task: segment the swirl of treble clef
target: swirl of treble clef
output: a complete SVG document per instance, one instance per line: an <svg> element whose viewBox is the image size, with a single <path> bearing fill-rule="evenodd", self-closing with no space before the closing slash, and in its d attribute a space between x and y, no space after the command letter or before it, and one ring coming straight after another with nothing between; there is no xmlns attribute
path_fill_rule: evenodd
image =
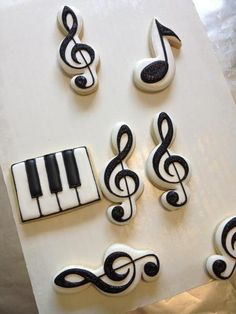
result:
<svg viewBox="0 0 236 314"><path fill-rule="evenodd" d="M155 139L159 144L154 149L149 156L147 162L147 173L150 180L153 184L167 191L161 197L161 202L166 209L173 210L178 208L186 204L188 200L188 188L186 184L190 177L190 172L189 163L181 156L172 154L168 148L171 144L174 138L174 127L171 119L164 111L155 116L153 123L153 128Z"/></svg>
<svg viewBox="0 0 236 314"><path fill-rule="evenodd" d="M94 270L81 266L70 266L65 268L56 275L54 279L54 284L57 291L62 292L78 292L92 284L101 292L108 295L118 295L125 294L133 290L141 279L148 282L156 279L159 273L160 267L160 263L156 254L149 250L137 250L122 244L114 244L106 251L103 266Z"/></svg>
<svg viewBox="0 0 236 314"><path fill-rule="evenodd" d="M110 220L117 224L123 224L128 222L132 218L133 218L136 212L136 200L141 194L143 190L143 184L136 173L128 168L126 164L126 161L130 156L134 150L135 142L134 136L129 126L123 123L119 123L114 128L112 132L112 141L113 149L116 155L106 166L100 177L101 189L106 197L113 202L119 202L122 204L111 206L109 207L107 212Z"/></svg>
<svg viewBox="0 0 236 314"><path fill-rule="evenodd" d="M97 87L98 81L96 72L96 68L98 64L99 60L99 56L92 47L86 44L81 43L78 34L82 31L83 22L82 18L77 9L68 6L64 6L58 13L58 21L63 31L66 35L65 39L61 42L58 55L59 62L64 71L69 75L72 76L71 83L72 88L78 93L82 94L88 94L94 91Z"/></svg>
<svg viewBox="0 0 236 314"><path fill-rule="evenodd" d="M223 280L229 279L234 273L236 268L236 215L228 218L221 222L217 229L215 233L215 244L217 251L221 254L210 256L207 260L206 266L209 273L213 278Z"/></svg>

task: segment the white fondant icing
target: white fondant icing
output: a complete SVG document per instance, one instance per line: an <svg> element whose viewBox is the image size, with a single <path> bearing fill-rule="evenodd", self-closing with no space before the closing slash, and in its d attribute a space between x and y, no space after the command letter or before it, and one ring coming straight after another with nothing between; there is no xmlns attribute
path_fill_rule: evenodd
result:
<svg viewBox="0 0 236 314"><path fill-rule="evenodd" d="M61 42L60 47L58 53L58 57L59 63L63 70L70 76L72 76L71 83L72 88L79 94L84 95L90 94L96 90L98 86L98 80L96 71L99 61L99 56L93 47L85 44L81 43L79 35L81 34L83 26L83 20L81 15L79 11L75 7L69 6L63 6L58 13L58 22L61 29L66 36L64 40ZM77 84L76 82L78 79L85 83Z"/></svg>
<svg viewBox="0 0 236 314"><path fill-rule="evenodd" d="M233 216L226 219L220 223L215 232L214 240L215 244L216 251L220 254L210 256L207 260L206 265L207 270L210 276L215 279L219 279L224 280L230 278L233 274L235 270L236 266L236 246L235 248L236 240L236 216Z"/></svg>
<svg viewBox="0 0 236 314"><path fill-rule="evenodd" d="M147 282L155 280L159 276L160 264L157 256L152 250L137 250L126 245L122 244L114 244L108 248L104 256L103 266L96 269L87 268L83 266L73 265L64 268L55 275L54 280L54 286L57 292L64 293L72 293L79 292L92 284L101 292L107 295L118 296L126 294L132 291L137 285L141 279Z"/></svg>
<svg viewBox="0 0 236 314"><path fill-rule="evenodd" d="M152 58L146 58L141 60L136 63L134 70L133 76L136 86L142 90L151 92L155 92L160 91L164 89L170 84L173 79L175 72L175 63L171 47L180 48L181 46L181 41L172 31L168 29L172 34L167 35L161 32L162 28L167 29L167 28L159 23L156 17L154 17L151 23L149 34L149 44L151 52ZM159 66L155 67L156 72L152 70L151 76L155 75L154 76L151 83L146 81L142 78L142 73L145 68L158 61L160 62ZM158 72L162 74L162 78L158 77ZM150 71L148 76L150 79ZM161 71L160 67L164 68ZM154 78L156 75L156 79Z"/></svg>
<svg viewBox="0 0 236 314"><path fill-rule="evenodd" d="M128 223L136 214L136 201L142 193L144 188L143 183L140 179L137 174L130 170L127 165L127 161L133 152L135 145L135 136L130 127L126 124L122 122L116 124L112 131L111 142L115 156L107 163L100 176L100 183L102 191L106 198L115 203L120 203L109 207L107 211L107 215L111 222L121 225ZM116 219L114 215L116 210L119 206L124 215L120 214L120 219ZM120 187L116 182L117 178L123 174L124 174L120 181ZM125 126L127 130L123 132L120 138L120 146L118 142L121 131ZM138 178L138 182L133 179L132 174ZM128 149L125 148L129 145ZM109 171L112 167L113 169ZM131 176L128 174L131 173Z"/></svg>

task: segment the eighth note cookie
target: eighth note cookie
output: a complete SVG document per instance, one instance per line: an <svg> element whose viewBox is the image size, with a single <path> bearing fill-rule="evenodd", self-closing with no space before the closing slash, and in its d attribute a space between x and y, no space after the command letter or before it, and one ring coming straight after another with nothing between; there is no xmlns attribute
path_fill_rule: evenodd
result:
<svg viewBox="0 0 236 314"><path fill-rule="evenodd" d="M212 278L217 279L224 280L228 279L235 273L236 265L236 215L228 218L221 222L217 229L215 233L215 248L219 254L210 256L207 260L206 266L209 274Z"/></svg>
<svg viewBox="0 0 236 314"><path fill-rule="evenodd" d="M98 85L98 81L97 76L96 69L99 62L99 57L94 48L86 44L80 42L79 34L81 33L83 25L83 21L82 17L77 9L73 7L68 6L64 6L59 10L58 15L58 23L62 30L66 35L65 39L61 42L58 54L58 59L60 64L62 68L68 75L72 76L71 83L72 88L78 93L82 95L90 94L96 90Z"/></svg>
<svg viewBox="0 0 236 314"><path fill-rule="evenodd" d="M181 41L179 37L170 29L163 25L154 17L152 21L149 36L149 40L151 52L153 58L148 58L140 60L136 65L134 71L134 81L137 87L144 91L154 92L162 90L168 86L171 82L174 76L175 72L175 63L172 51L170 45L177 48L181 48Z"/></svg>
<svg viewBox="0 0 236 314"><path fill-rule="evenodd" d="M167 192L163 193L161 197L161 202L164 207L169 210L174 210L183 206L187 203L189 196L189 190L186 184L190 178L190 169L189 162L181 156L173 154L169 149L169 147L174 139L175 133L175 129L171 119L164 111L155 116L152 124L153 138L158 145L153 149L148 158L146 164L146 168L148 177L153 184L163 190L167 190Z"/></svg>
<svg viewBox="0 0 236 314"><path fill-rule="evenodd" d="M111 201L118 204L110 206L107 211L108 218L114 223L122 225L129 222L129 220L133 218L136 212L136 200L139 198L143 191L143 184L139 177L135 172L130 170L127 165L126 162L133 152L135 145L135 137L130 127L124 123L119 123L112 129L112 147L116 156L109 161L105 168L101 173L100 178L100 183L103 194Z"/></svg>
<svg viewBox="0 0 236 314"><path fill-rule="evenodd" d="M50 215L64 212L71 208L83 206L95 201L100 200L100 196L97 187L87 148L85 146L48 154L44 156L29 159L12 165L12 173L15 185L21 217L23 222L29 220L36 219Z"/></svg>
<svg viewBox="0 0 236 314"><path fill-rule="evenodd" d="M159 274L160 266L159 260L156 254L149 250L137 250L123 244L112 244L105 253L103 264L100 268L94 269L82 266L74 265L66 267L56 274L54 281L54 286L57 291L63 293L72 293L79 292L92 284L96 288L101 292L107 295L116 296L127 294L135 288L141 279L147 282L155 280Z"/></svg>

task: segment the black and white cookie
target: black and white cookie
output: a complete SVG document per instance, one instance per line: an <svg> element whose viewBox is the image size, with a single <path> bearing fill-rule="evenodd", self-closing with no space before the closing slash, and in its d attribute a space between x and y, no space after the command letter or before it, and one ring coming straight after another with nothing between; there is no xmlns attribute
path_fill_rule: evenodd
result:
<svg viewBox="0 0 236 314"><path fill-rule="evenodd" d="M137 285L141 279L147 282L155 280L159 274L160 268L160 263L156 254L150 250L137 250L123 244L112 244L105 253L103 264L102 266L96 269L92 269L87 267L75 265L65 267L57 273L54 279L54 286L57 292L66 293L73 293L78 292L92 285L104 294L112 296L117 296L126 294L132 291Z"/></svg>
<svg viewBox="0 0 236 314"><path fill-rule="evenodd" d="M139 198L143 191L143 184L138 175L127 167L127 161L133 152L135 145L135 137L130 127L122 122L116 124L112 131L111 141L113 150L116 155L106 165L100 176L100 183L103 194L111 201L118 204L110 206L107 211L108 218L114 223L122 225L127 223L135 216L136 210L136 200Z"/></svg>
<svg viewBox="0 0 236 314"><path fill-rule="evenodd" d="M134 69L134 81L137 87L145 91L154 92L162 90L168 86L174 78L175 72L175 63L171 47L181 48L181 41L179 37L170 29L160 23L156 17L154 17L151 24L149 36L149 41L150 45L151 53L153 57L140 60L136 65Z"/></svg>
<svg viewBox="0 0 236 314"><path fill-rule="evenodd" d="M58 53L58 59L60 64L62 68L68 75L72 76L71 83L72 88L78 93L82 95L90 94L96 90L98 85L98 80L96 71L99 61L99 56L93 47L90 46L81 42L79 36L82 30L83 25L83 21L82 17L80 13L76 8L69 6L63 6L58 13L58 22L61 29L66 36L64 40L61 42L60 47Z"/></svg>
<svg viewBox="0 0 236 314"><path fill-rule="evenodd" d="M179 155L172 153L169 149L175 137L175 128L169 115L164 112L162 112L155 115L152 126L153 136L154 140L157 144L150 154L147 160L146 165L147 174L150 181L159 188L167 191L161 195L161 202L164 207L169 210L175 210L185 205L189 198L189 189L186 185L190 178L190 167L189 163L186 159Z"/></svg>
<svg viewBox="0 0 236 314"><path fill-rule="evenodd" d="M87 148L85 146L48 154L44 156L29 159L12 165L12 170L22 221L32 220L53 214L60 213L72 208L85 205L100 199L99 193L97 187Z"/></svg>
<svg viewBox="0 0 236 314"><path fill-rule="evenodd" d="M228 279L234 274L236 266L236 216L233 216L226 219L222 222L220 224L217 228L215 234L214 241L215 239L215 245L216 251L220 254L211 256L207 259L206 266L207 270L211 277L215 279L219 279L224 280Z"/></svg>

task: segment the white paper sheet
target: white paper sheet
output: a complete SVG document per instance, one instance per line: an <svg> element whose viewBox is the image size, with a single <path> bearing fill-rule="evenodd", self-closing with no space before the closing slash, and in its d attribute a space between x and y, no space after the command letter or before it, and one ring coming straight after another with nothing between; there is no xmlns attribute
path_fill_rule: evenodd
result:
<svg viewBox="0 0 236 314"><path fill-rule="evenodd" d="M186 0L168 1L153 0L145 1L69 1L81 10L85 25L83 41L96 47L101 57L99 76L100 86L96 93L87 97L77 96L69 87L69 79L58 66L56 56L59 44L63 37L57 26L56 19L57 10L65 2L59 1L27 1L2 1L0 6L1 12L0 29L2 61L0 65L1 83L0 96L1 102L1 161L19 234L40 314L85 313L120 313L142 305L166 298L210 281L204 269L205 258L214 252L212 242L213 231L220 220L235 213L236 194L235 189L236 172L235 161L236 110L220 69L192 3ZM145 185L144 193L137 203L138 212L134 220L125 227L115 226L108 221L105 214L109 202L104 199L99 203L60 216L21 225L9 166L15 162L43 154L85 144L92 149L94 162L98 171L113 156L110 146L110 130L117 121L126 121L136 131L137 147L128 165L140 173ZM83 264L96 267L100 265L104 251L113 242L123 242L137 248L150 248L158 252L162 265L160 278L154 283L142 283L129 295L119 298L106 297L91 287L76 295L57 295L52 288L52 278L59 269L70 264ZM190 159L193 171L190 183L191 197L188 208L171 213L163 210L159 202L160 191L150 184L145 175L145 161L154 146L149 131L152 118L157 111L165 111L173 116L177 129L177 135L171 150ZM169 88L159 94L148 94L138 91L132 83L132 70L135 63L142 58L149 57L148 36L149 25L154 14L167 26L173 29L182 40L183 46L180 51L174 51L177 69L175 79Z"/></svg>

